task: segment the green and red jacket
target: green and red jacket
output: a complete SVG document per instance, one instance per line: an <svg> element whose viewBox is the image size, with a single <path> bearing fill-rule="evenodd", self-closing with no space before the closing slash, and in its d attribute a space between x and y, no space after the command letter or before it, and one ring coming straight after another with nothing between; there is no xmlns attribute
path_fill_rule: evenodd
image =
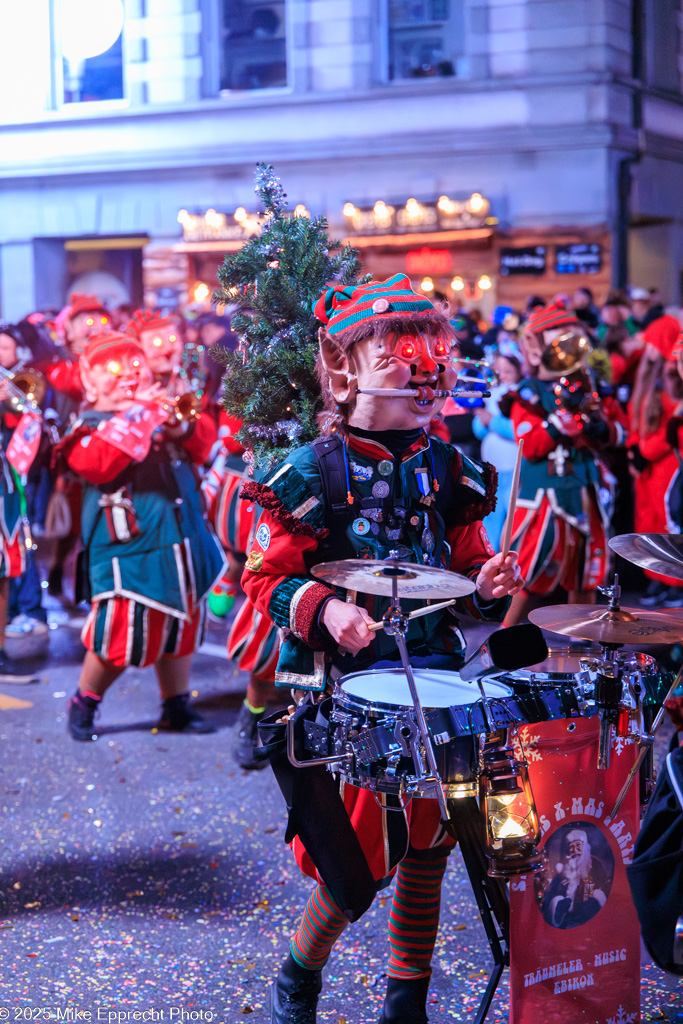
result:
<svg viewBox="0 0 683 1024"><path fill-rule="evenodd" d="M192 432L180 441L166 441L155 433L146 457L139 463L104 439L97 428L115 414L86 410L56 448L57 456L85 481L82 516L82 536L88 555L92 601L118 596L129 598L178 618L188 619L193 609L224 571L225 556L209 523L194 464L202 464L208 455L215 433Z"/></svg>
<svg viewBox="0 0 683 1024"><path fill-rule="evenodd" d="M345 438L349 489L353 501L346 518L333 517L325 505L319 465L311 445L298 449L277 469L264 475L262 482L245 485L241 497L264 508L241 582L250 601L281 628L282 641L276 677L277 685L314 690L324 690L329 676L356 671L378 660L397 656L395 640L379 630L370 646L355 656L340 656L337 645L319 622L323 606L332 596L362 604L375 620L380 619L389 605L388 598L349 593L342 587L332 588L316 580L309 571L314 564L348 558L385 559L396 548L402 560L445 567L474 579L493 552L481 520L495 505L496 471L489 465L480 466L461 455L454 447L425 434L398 457L372 438L350 435ZM465 644L456 619L450 610L411 621L408 636L408 647L415 654L449 654L460 660ZM481 604L475 595L461 602L467 612L481 618L502 619L508 604L507 599ZM424 600L405 600L401 607L408 611L424 604Z"/></svg>

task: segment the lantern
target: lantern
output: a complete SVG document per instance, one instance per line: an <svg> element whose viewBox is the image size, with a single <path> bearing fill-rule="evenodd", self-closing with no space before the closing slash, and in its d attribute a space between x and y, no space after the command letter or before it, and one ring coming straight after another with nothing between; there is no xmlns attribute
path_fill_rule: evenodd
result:
<svg viewBox="0 0 683 1024"><path fill-rule="evenodd" d="M489 863L489 875L496 877L512 877L541 869L543 857L536 847L541 837L538 819L526 763L518 761L512 748L503 746L485 747L483 754L483 770L480 778L481 792L481 803L486 819L486 853Z"/></svg>

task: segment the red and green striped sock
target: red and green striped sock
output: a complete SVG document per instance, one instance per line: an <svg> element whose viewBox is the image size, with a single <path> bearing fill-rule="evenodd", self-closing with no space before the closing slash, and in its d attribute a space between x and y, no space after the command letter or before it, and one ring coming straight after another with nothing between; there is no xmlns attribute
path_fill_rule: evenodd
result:
<svg viewBox="0 0 683 1024"><path fill-rule="evenodd" d="M389 918L389 932L390 954L387 970L389 976L406 979L416 979L429 976L431 972L431 961L439 924L441 885L447 862L447 854L437 860L427 861L408 856L399 864Z"/></svg>
<svg viewBox="0 0 683 1024"><path fill-rule="evenodd" d="M273 683L264 681L252 674L249 680L246 691L245 702L252 712L257 713L265 710L267 704L268 698L274 694L275 690Z"/></svg>
<svg viewBox="0 0 683 1024"><path fill-rule="evenodd" d="M301 967L310 970L321 970L328 960L332 947L343 931L348 923L348 919L339 908L324 885L318 885L311 895L305 908L300 927L291 944L291 952L293 957Z"/></svg>

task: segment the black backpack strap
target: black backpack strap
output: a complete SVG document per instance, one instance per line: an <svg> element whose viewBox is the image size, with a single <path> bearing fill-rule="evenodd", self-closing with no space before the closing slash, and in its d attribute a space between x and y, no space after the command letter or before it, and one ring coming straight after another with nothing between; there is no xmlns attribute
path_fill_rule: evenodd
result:
<svg viewBox="0 0 683 1024"><path fill-rule="evenodd" d="M352 509L348 501L347 476L347 466L343 440L337 435L319 438L312 442L312 447L319 469L322 486L323 498L326 510L333 520L348 519Z"/></svg>

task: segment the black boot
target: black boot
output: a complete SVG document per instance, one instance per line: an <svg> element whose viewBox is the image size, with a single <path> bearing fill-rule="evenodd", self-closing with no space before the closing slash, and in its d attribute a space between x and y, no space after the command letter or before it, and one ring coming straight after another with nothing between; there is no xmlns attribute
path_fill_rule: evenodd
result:
<svg viewBox="0 0 683 1024"><path fill-rule="evenodd" d="M426 1012L426 1004L431 977L422 978L414 980L402 979L389 976L387 980L387 992L379 1024L428 1024L428 1018Z"/></svg>
<svg viewBox="0 0 683 1024"><path fill-rule="evenodd" d="M4 649L0 647L0 682L5 683L11 683L17 685L39 682L41 678L33 673L22 673L17 664L13 659L9 658Z"/></svg>
<svg viewBox="0 0 683 1024"><path fill-rule="evenodd" d="M94 718L100 702L78 691L68 702L68 729L73 739L80 741L90 741L98 739L94 723Z"/></svg>
<svg viewBox="0 0 683 1024"><path fill-rule="evenodd" d="M265 712L254 712L243 702L235 727L235 731L232 749L232 756L241 768L248 770L261 770L269 763L265 760L255 760L254 753L258 738L257 726Z"/></svg>
<svg viewBox="0 0 683 1024"><path fill-rule="evenodd" d="M63 573L63 567L60 565L55 565L48 571L48 584L47 591L50 596L58 597L62 595Z"/></svg>
<svg viewBox="0 0 683 1024"><path fill-rule="evenodd" d="M165 699L162 706L162 716L158 724L158 728L172 731L189 733L206 734L215 732L215 728L201 717L189 704L189 694L186 693Z"/></svg>
<svg viewBox="0 0 683 1024"><path fill-rule="evenodd" d="M316 1024L316 1009L322 985L322 971L311 971L300 966L290 953L278 973L276 980L272 985L271 1024Z"/></svg>

